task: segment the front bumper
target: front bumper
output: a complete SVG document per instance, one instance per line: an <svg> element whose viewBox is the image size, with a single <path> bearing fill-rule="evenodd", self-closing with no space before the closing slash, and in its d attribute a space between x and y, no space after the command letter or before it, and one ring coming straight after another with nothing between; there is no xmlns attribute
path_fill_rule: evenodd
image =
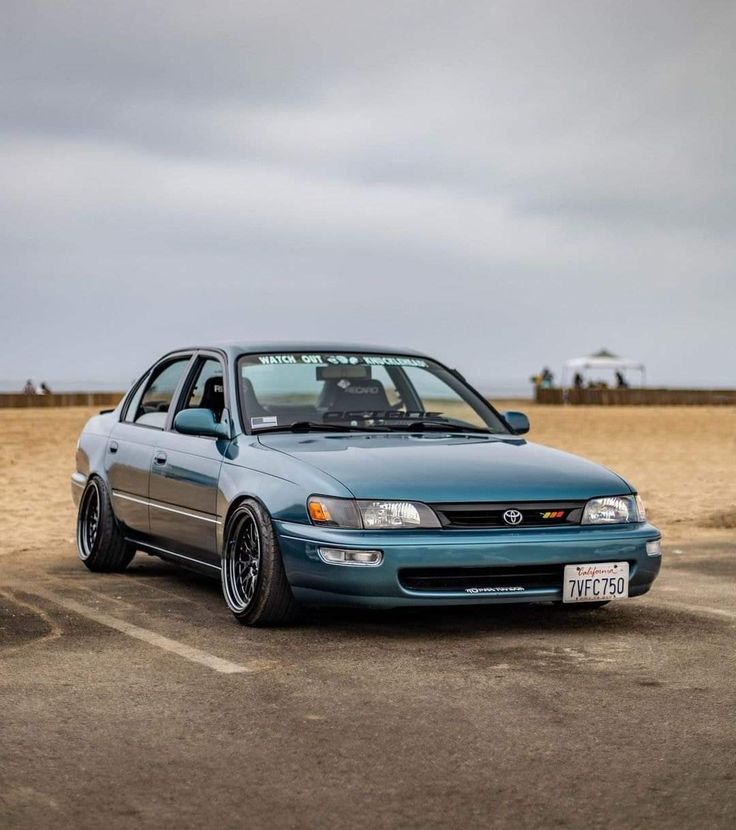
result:
<svg viewBox="0 0 736 830"><path fill-rule="evenodd" d="M339 529L276 521L275 525L288 578L296 599L304 603L387 608L401 606L483 604L558 601L562 600L562 586L534 588L513 593L470 593L458 590L426 592L406 589L400 582L399 571L405 568L441 568L538 566L617 561L630 561L629 596L636 596L647 592L659 572L662 557L646 554L646 543L660 538L660 531L646 523L613 527L588 527L505 530L360 531ZM328 564L319 559L319 546L356 549L381 549L384 554L382 565L374 567L353 567Z"/></svg>

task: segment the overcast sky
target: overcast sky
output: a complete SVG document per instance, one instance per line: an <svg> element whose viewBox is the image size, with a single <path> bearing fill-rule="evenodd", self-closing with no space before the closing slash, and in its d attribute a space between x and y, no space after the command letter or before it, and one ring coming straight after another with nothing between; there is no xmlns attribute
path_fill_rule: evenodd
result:
<svg viewBox="0 0 736 830"><path fill-rule="evenodd" d="M736 3L704 0L659 2L402 0L144 2L3 0L0 62L0 379L129 379L169 347L225 339L348 339L424 349L458 367L486 388L526 379L546 362L558 373L564 359L605 347L646 362L653 383L736 385L736 129Z"/></svg>

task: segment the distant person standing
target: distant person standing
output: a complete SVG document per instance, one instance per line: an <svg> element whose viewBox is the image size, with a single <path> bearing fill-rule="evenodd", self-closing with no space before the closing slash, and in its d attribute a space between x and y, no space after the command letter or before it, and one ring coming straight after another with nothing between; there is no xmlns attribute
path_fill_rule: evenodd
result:
<svg viewBox="0 0 736 830"><path fill-rule="evenodd" d="M31 379L28 379L25 384L23 390L23 394L30 395L36 395L36 388Z"/></svg>
<svg viewBox="0 0 736 830"><path fill-rule="evenodd" d="M617 371L615 374L617 384L617 388L622 389L628 388L630 386L626 380L621 371Z"/></svg>
<svg viewBox="0 0 736 830"><path fill-rule="evenodd" d="M549 367L544 367L542 371L540 376L541 380L540 384L542 388L548 389L553 387L554 381L554 376Z"/></svg>
<svg viewBox="0 0 736 830"><path fill-rule="evenodd" d="M38 392L38 394L46 395L53 394L50 388L45 382L41 382Z"/></svg>
<svg viewBox="0 0 736 830"><path fill-rule="evenodd" d="M582 375L580 372L576 372L573 379L573 384L576 389L581 389L584 385L584 380Z"/></svg>

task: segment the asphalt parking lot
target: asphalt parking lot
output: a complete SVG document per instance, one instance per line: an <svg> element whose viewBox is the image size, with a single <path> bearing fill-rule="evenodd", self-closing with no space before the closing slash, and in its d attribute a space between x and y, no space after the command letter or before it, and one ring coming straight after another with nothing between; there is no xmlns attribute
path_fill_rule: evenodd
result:
<svg viewBox="0 0 736 830"><path fill-rule="evenodd" d="M92 575L79 563L71 544L57 549L26 549L0 559L0 828L280 827L733 827L736 819L736 544L665 550L664 571L650 596L616 604L597 612L570 614L548 607L434 610L389 613L313 612L297 627L277 630L242 629L232 620L220 597L218 585L141 554L124 575Z"/></svg>

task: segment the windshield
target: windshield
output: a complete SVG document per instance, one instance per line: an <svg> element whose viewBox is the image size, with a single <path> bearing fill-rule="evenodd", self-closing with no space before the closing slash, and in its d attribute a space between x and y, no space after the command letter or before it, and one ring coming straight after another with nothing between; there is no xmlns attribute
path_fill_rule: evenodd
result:
<svg viewBox="0 0 736 830"><path fill-rule="evenodd" d="M297 429L344 429L415 430L433 429L508 433L507 429L494 411L445 368L429 359L402 355L376 355L365 353L321 354L301 353L243 355L238 362L240 393L246 428L252 432Z"/></svg>

